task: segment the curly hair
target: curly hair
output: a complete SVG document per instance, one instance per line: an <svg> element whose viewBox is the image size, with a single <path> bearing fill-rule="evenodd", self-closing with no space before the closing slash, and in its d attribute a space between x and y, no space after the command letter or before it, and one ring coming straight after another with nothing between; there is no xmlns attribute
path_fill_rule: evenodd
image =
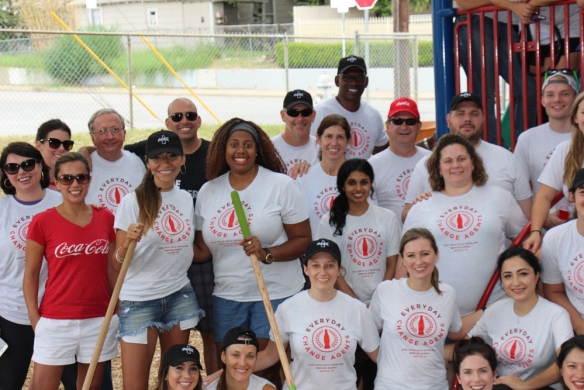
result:
<svg viewBox="0 0 584 390"><path fill-rule="evenodd" d="M50 183L50 170L47 164L45 163L39 150L35 148L31 145L25 142L12 142L5 147L2 152L0 158L1 175L0 176L0 187L6 195L13 195L17 193L13 186L8 187L5 183L9 180L7 175L3 168L6 163L7 158L9 154L13 154L24 157L32 158L41 164L41 171L42 173L40 183L42 188L44 189L48 187Z"/></svg>
<svg viewBox="0 0 584 390"><path fill-rule="evenodd" d="M475 149L468 140L460 135L452 134L446 134L440 138L434 150L428 159L426 165L429 175L428 180L433 191L441 191L445 189L445 183L439 169L441 157L441 153L444 148L451 145L459 144L465 147L473 163L474 167L472 174L472 179L475 185L480 186L484 185L488 181L488 176L485 170L482 158L477 154Z"/></svg>
<svg viewBox="0 0 584 390"><path fill-rule="evenodd" d="M580 129L576 121L576 116L577 116L580 104L584 101L584 93L580 93L576 98L571 109L571 122L573 126L571 143L570 148L564 160L564 168L563 183L570 187L578 170L582 167L584 158L584 129Z"/></svg>
<svg viewBox="0 0 584 390"><path fill-rule="evenodd" d="M256 130L259 139L257 145L257 155L255 158L255 164L261 166L274 172L283 173L287 172L284 164L279 154L275 148L268 135L257 124L236 117L231 119L218 128L215 132L208 150L206 176L207 180L212 180L228 172L230 168L226 160L226 148L229 137L229 131L236 123L244 122L250 125Z"/></svg>
<svg viewBox="0 0 584 390"><path fill-rule="evenodd" d="M339 194L334 200L333 205L330 211L330 218L329 222L330 226L335 227L334 236L342 236L344 226L346 225L346 217L349 211L349 203L348 198L344 190L345 183L350 175L355 171L365 173L373 184L374 178L374 172L372 167L368 161L364 159L351 159L344 162L339 169L337 176L337 187ZM373 187L371 187L370 196L373 196Z"/></svg>

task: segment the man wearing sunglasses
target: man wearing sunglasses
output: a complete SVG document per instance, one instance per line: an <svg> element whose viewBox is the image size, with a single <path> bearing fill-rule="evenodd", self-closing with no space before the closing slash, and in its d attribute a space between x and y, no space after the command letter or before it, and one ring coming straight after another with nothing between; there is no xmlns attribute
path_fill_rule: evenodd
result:
<svg viewBox="0 0 584 390"><path fill-rule="evenodd" d="M338 73L335 79L335 84L339 88L336 96L322 102L315 107L317 114L311 128L311 135L315 136L319 125L323 118L331 114L338 114L344 116L351 126L351 138L346 154L346 158L360 158L367 159L372 155L388 147L388 139L384 129L382 117L378 110L366 102L361 100L361 96L368 85L367 71L365 61L360 57L353 55L340 59L338 69Z"/></svg>
<svg viewBox="0 0 584 390"><path fill-rule="evenodd" d="M499 186L510 192L514 197L528 220L530 219L532 202L532 194L529 184L527 174L517 162L514 155L508 149L480 140L483 133L483 118L482 103L479 97L469 92L463 92L453 97L450 103L450 111L446 117L450 133L460 135L467 139L474 147L478 155L482 158L485 169L488 175L488 184ZM412 174L406 199L402 219L405 220L408 212L417 197L431 191L428 179L428 172L426 164L429 155L421 159L417 164Z"/></svg>
<svg viewBox="0 0 584 390"><path fill-rule="evenodd" d="M271 140L285 164L287 169L288 175L295 179L299 172L303 173L312 165L318 163L318 145L314 136L310 135L310 127L314 120L316 114L313 108L313 101L311 95L307 92L303 90L294 90L287 93L283 104L283 108L280 112L282 120L285 124L285 128L284 133L276 135Z"/></svg>
<svg viewBox="0 0 584 390"><path fill-rule="evenodd" d="M373 156L369 160L374 170L375 176L374 187L375 191L374 196L377 200L379 206L393 211L398 217L400 223L411 175L418 161L431 152L416 145L416 139L420 131L422 124L417 104L413 100L404 97L395 100L391 103L385 125L386 132L389 139L389 148Z"/></svg>
<svg viewBox="0 0 584 390"><path fill-rule="evenodd" d="M126 131L123 117L113 109L108 108L99 110L92 115L88 123L89 130L95 149L90 156L92 164L92 178L86 199L88 204L98 204L109 209L114 214L123 197L134 190L141 182L145 172L145 168L141 159L132 153L123 150Z"/></svg>
<svg viewBox="0 0 584 390"><path fill-rule="evenodd" d="M572 69L553 69L546 72L542 88L541 103L547 114L550 121L522 133L519 137L514 152L515 156L518 162L529 175L533 190L534 198L540 186L539 178L557 145L571 139L572 126L571 121L571 107L580 89ZM558 218L557 212L551 212L544 226L548 229L564 222L564 220Z"/></svg>

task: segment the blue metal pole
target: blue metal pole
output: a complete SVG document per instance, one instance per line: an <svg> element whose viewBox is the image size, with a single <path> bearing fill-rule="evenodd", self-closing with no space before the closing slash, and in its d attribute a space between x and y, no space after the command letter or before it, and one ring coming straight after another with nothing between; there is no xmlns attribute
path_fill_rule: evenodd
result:
<svg viewBox="0 0 584 390"><path fill-rule="evenodd" d="M435 96L437 135L438 140L442 135L450 133L449 132L445 118L448 111L449 102L454 94L454 88L455 84L454 75L454 18L456 14L452 6L452 0L432 0L433 39L434 43L433 48L434 60Z"/></svg>

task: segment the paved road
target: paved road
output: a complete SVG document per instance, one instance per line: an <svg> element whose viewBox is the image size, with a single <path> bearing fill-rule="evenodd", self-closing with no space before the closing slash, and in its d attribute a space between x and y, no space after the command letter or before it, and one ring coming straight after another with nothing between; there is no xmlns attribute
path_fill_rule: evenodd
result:
<svg viewBox="0 0 584 390"><path fill-rule="evenodd" d="M74 132L87 132L87 121L92 113L103 107L114 107L129 120L130 114L128 94L95 91L73 92L69 91L55 92L24 90L0 90L0 136L9 135L34 134L41 123L51 118L59 118L66 122ZM206 94L202 93L200 97L222 121L237 116L262 124L281 124L280 113L284 93L279 97L277 93L245 92L228 91L230 95ZM139 95L161 119L155 119L135 98L133 103L134 121L134 128L163 128L168 103L177 96L186 96L182 89L176 93L167 90L163 92L148 91ZM419 105L422 119L434 120L435 116L434 100L420 100ZM385 117L391 100L387 98L377 98L369 100ZM197 101L196 103L205 123L216 123L210 114Z"/></svg>

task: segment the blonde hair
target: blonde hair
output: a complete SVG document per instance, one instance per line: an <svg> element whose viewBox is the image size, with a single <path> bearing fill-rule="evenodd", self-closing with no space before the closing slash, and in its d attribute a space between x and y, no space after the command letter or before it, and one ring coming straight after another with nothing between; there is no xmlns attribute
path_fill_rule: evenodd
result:
<svg viewBox="0 0 584 390"><path fill-rule="evenodd" d="M571 113L571 122L573 126L571 144L570 148L564 160L564 168L563 183L570 187L577 171L582 167L584 160L584 129L580 129L576 121L579 106L584 100L584 93L580 93L576 98L572 106Z"/></svg>
<svg viewBox="0 0 584 390"><path fill-rule="evenodd" d="M405 232L401 240L399 250L400 256L403 258L405 247L408 243L414 241L418 239L423 239L427 240L430 244L435 253L438 254L438 249L436 241L434 236L428 229L424 228L413 228ZM434 288L438 294L442 295L442 291L439 288L439 272L437 267L434 267L432 274L431 283Z"/></svg>

